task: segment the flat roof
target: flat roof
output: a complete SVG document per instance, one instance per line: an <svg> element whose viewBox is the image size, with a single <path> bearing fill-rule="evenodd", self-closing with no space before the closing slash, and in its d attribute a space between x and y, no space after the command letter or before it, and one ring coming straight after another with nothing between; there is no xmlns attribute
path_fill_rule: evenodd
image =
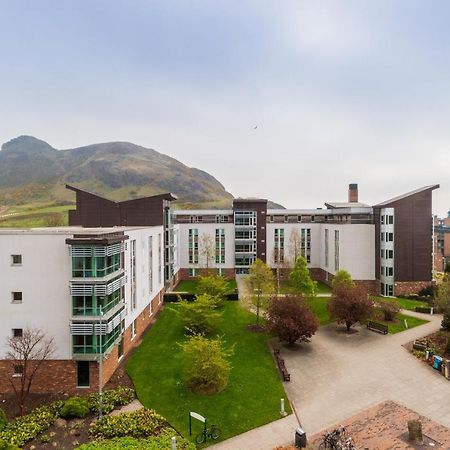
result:
<svg viewBox="0 0 450 450"><path fill-rule="evenodd" d="M50 227L28 228L0 228L0 235L21 235L25 234L48 235L73 235L77 234L88 235L96 235L121 232L136 230L140 229L151 228L151 226L143 226L139 227L137 226L105 227L87 228L79 226L67 226L65 227Z"/></svg>
<svg viewBox="0 0 450 450"><path fill-rule="evenodd" d="M173 213L175 215L231 215L233 214L233 210L215 210L203 209L197 210L174 210Z"/></svg>
<svg viewBox="0 0 450 450"><path fill-rule="evenodd" d="M268 215L328 215L357 214L359 213L364 214L368 214L372 213L372 207L353 207L349 208L325 209L268 209L267 212Z"/></svg>

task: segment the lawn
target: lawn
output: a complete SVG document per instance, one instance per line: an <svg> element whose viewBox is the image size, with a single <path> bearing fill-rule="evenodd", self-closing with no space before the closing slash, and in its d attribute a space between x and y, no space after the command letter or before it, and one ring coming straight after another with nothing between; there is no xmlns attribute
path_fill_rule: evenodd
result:
<svg viewBox="0 0 450 450"><path fill-rule="evenodd" d="M400 313L396 315L396 321L384 321L379 317L375 318L376 322L382 323L388 326L388 330L389 334L395 334L406 330L411 328L428 323L428 321L407 315L401 314ZM408 328L405 327L404 319L406 319L408 326Z"/></svg>
<svg viewBox="0 0 450 450"><path fill-rule="evenodd" d="M289 279L284 279L280 280L280 293L288 294L293 292ZM317 294L331 294L331 288L325 284L319 281L317 281Z"/></svg>
<svg viewBox="0 0 450 450"><path fill-rule="evenodd" d="M331 320L328 313L327 306L328 302L330 298L328 297L312 297L307 299L307 304L310 306L314 313L318 318L321 326L331 323Z"/></svg>
<svg viewBox="0 0 450 450"><path fill-rule="evenodd" d="M414 311L416 307L425 307L429 306L426 302L422 301L414 300L403 298L390 298L378 296L372 296L371 299L375 301L396 302L400 305L402 309Z"/></svg>
<svg viewBox="0 0 450 450"><path fill-rule="evenodd" d="M185 437L189 437L189 411L194 411L206 417L210 422L218 425L222 429L221 439L226 439L280 418L280 398L287 398L267 343L268 334L250 332L246 330L246 325L255 322L255 316L245 310L236 302L227 302L223 308L223 313L217 334L222 336L228 345L235 345L229 384L225 390L218 394L209 396L194 394L184 387L182 380L182 356L178 343L185 339L183 327L175 304L166 305L154 325L145 336L142 343L132 356L127 365L127 371L134 382L138 397L144 405L155 410L167 418L172 425ZM200 430L200 425L196 424L196 433ZM287 400L286 408L290 412Z"/></svg>
<svg viewBox="0 0 450 450"><path fill-rule="evenodd" d="M175 290L179 292L184 292L197 293L197 291L198 279L193 278L188 280L183 280L176 286ZM232 280L227 280L228 282L228 286L229 290L234 292L234 291L237 287L237 285L235 279L230 279Z"/></svg>

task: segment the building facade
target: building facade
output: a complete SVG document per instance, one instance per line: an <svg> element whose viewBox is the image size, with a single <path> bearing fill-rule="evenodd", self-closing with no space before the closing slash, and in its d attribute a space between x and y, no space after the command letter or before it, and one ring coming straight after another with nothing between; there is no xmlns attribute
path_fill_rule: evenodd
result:
<svg viewBox="0 0 450 450"><path fill-rule="evenodd" d="M446 265L450 263L450 210L446 218L439 218L436 216L433 218L434 222L434 271L439 273L445 271Z"/></svg>

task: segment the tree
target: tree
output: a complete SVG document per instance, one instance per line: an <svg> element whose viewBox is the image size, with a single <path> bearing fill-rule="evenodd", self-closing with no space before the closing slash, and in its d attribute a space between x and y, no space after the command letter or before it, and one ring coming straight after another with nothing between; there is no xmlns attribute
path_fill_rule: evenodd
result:
<svg viewBox="0 0 450 450"><path fill-rule="evenodd" d="M191 302L184 300L180 302L178 310L186 330L188 334L196 334L209 335L215 328L220 315L216 310L216 303L209 295L204 294L196 296L196 300Z"/></svg>
<svg viewBox="0 0 450 450"><path fill-rule="evenodd" d="M446 273L450 273L450 261L446 261L444 269L445 274Z"/></svg>
<svg viewBox="0 0 450 450"><path fill-rule="evenodd" d="M442 326L445 330L450 330L450 276L446 275L442 283L437 286L435 297L435 301L436 305L443 315Z"/></svg>
<svg viewBox="0 0 450 450"><path fill-rule="evenodd" d="M195 393L202 394L212 394L220 392L227 386L231 367L229 359L234 352L233 348L226 349L221 338L213 339L208 339L199 335L194 335L184 342L179 344L183 351L184 363L184 371L187 386Z"/></svg>
<svg viewBox="0 0 450 450"><path fill-rule="evenodd" d="M292 263L292 267L293 266L299 257L302 256L301 239L298 229L294 228L293 228L290 234L289 241L289 251Z"/></svg>
<svg viewBox="0 0 450 450"><path fill-rule="evenodd" d="M274 276L272 271L269 266L260 259L256 259L254 263L250 266L249 273L245 279L246 285L249 292L249 296L252 303L256 308L256 324L259 325L260 309L267 305L268 301L268 296L274 292Z"/></svg>
<svg viewBox="0 0 450 450"><path fill-rule="evenodd" d="M217 306L221 306L226 297L226 294L230 291L228 281L224 277L216 275L209 275L207 276L200 276L197 286L197 293L201 295L205 294L211 297L215 302Z"/></svg>
<svg viewBox="0 0 450 450"><path fill-rule="evenodd" d="M338 323L345 323L348 332L352 326L358 322L363 323L372 316L374 306L372 301L368 296L366 290L361 286L350 287L348 283L342 283L335 286L334 285L332 297L328 304L328 310L331 318L337 319Z"/></svg>
<svg viewBox="0 0 450 450"><path fill-rule="evenodd" d="M49 359L55 351L55 347L53 338L48 338L41 329L27 328L22 331L22 336L13 337L9 337L6 342L8 349L6 359L11 360L13 372L18 376L9 379L17 398L20 414L23 415L25 411L25 404L30 392L33 381L37 373L45 361Z"/></svg>
<svg viewBox="0 0 450 450"><path fill-rule="evenodd" d="M350 273L345 270L342 269L335 273L335 274L332 281L332 285L333 291L336 286L341 285L345 285L351 288L355 287L355 283L354 283L350 274Z"/></svg>
<svg viewBox="0 0 450 450"><path fill-rule="evenodd" d="M206 272L209 273L209 269L213 262L215 257L215 244L214 240L211 235L207 234L208 233L203 233L200 238L200 253L205 264Z"/></svg>
<svg viewBox="0 0 450 450"><path fill-rule="evenodd" d="M317 318L312 311L307 305L303 297L297 296L288 296L279 298L275 297L271 299L266 315L269 331L277 335L281 341L285 341L291 345L299 340L307 342L317 330L319 323Z"/></svg>
<svg viewBox="0 0 450 450"><path fill-rule="evenodd" d="M393 321L400 310L400 306L397 302L393 301L379 301L376 306L381 311L382 311L384 318L385 321Z"/></svg>
<svg viewBox="0 0 450 450"><path fill-rule="evenodd" d="M290 280L292 288L298 293L308 295L314 295L317 287L317 283L311 279L307 265L306 259L302 256L299 256L296 261L293 269L290 275Z"/></svg>

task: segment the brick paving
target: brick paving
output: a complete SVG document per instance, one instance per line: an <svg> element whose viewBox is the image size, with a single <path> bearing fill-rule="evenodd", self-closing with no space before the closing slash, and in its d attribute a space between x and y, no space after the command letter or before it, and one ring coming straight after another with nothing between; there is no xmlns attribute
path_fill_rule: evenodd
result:
<svg viewBox="0 0 450 450"><path fill-rule="evenodd" d="M433 333L440 328L441 317L437 315L433 316L401 311L405 313L430 320L427 324L393 335L384 336L359 327L356 332L348 334L335 324L320 328L309 344L300 344L295 350L282 347L281 352L291 376L291 382L284 384L290 400L295 406L304 430L311 436L367 409L387 400L392 400L446 427L450 427L450 402L442 400L450 387L449 381L435 371L411 356L403 346L414 339ZM268 450L278 445L293 443L294 431L297 425L295 415L288 417L240 435L211 447L215 450Z"/></svg>

